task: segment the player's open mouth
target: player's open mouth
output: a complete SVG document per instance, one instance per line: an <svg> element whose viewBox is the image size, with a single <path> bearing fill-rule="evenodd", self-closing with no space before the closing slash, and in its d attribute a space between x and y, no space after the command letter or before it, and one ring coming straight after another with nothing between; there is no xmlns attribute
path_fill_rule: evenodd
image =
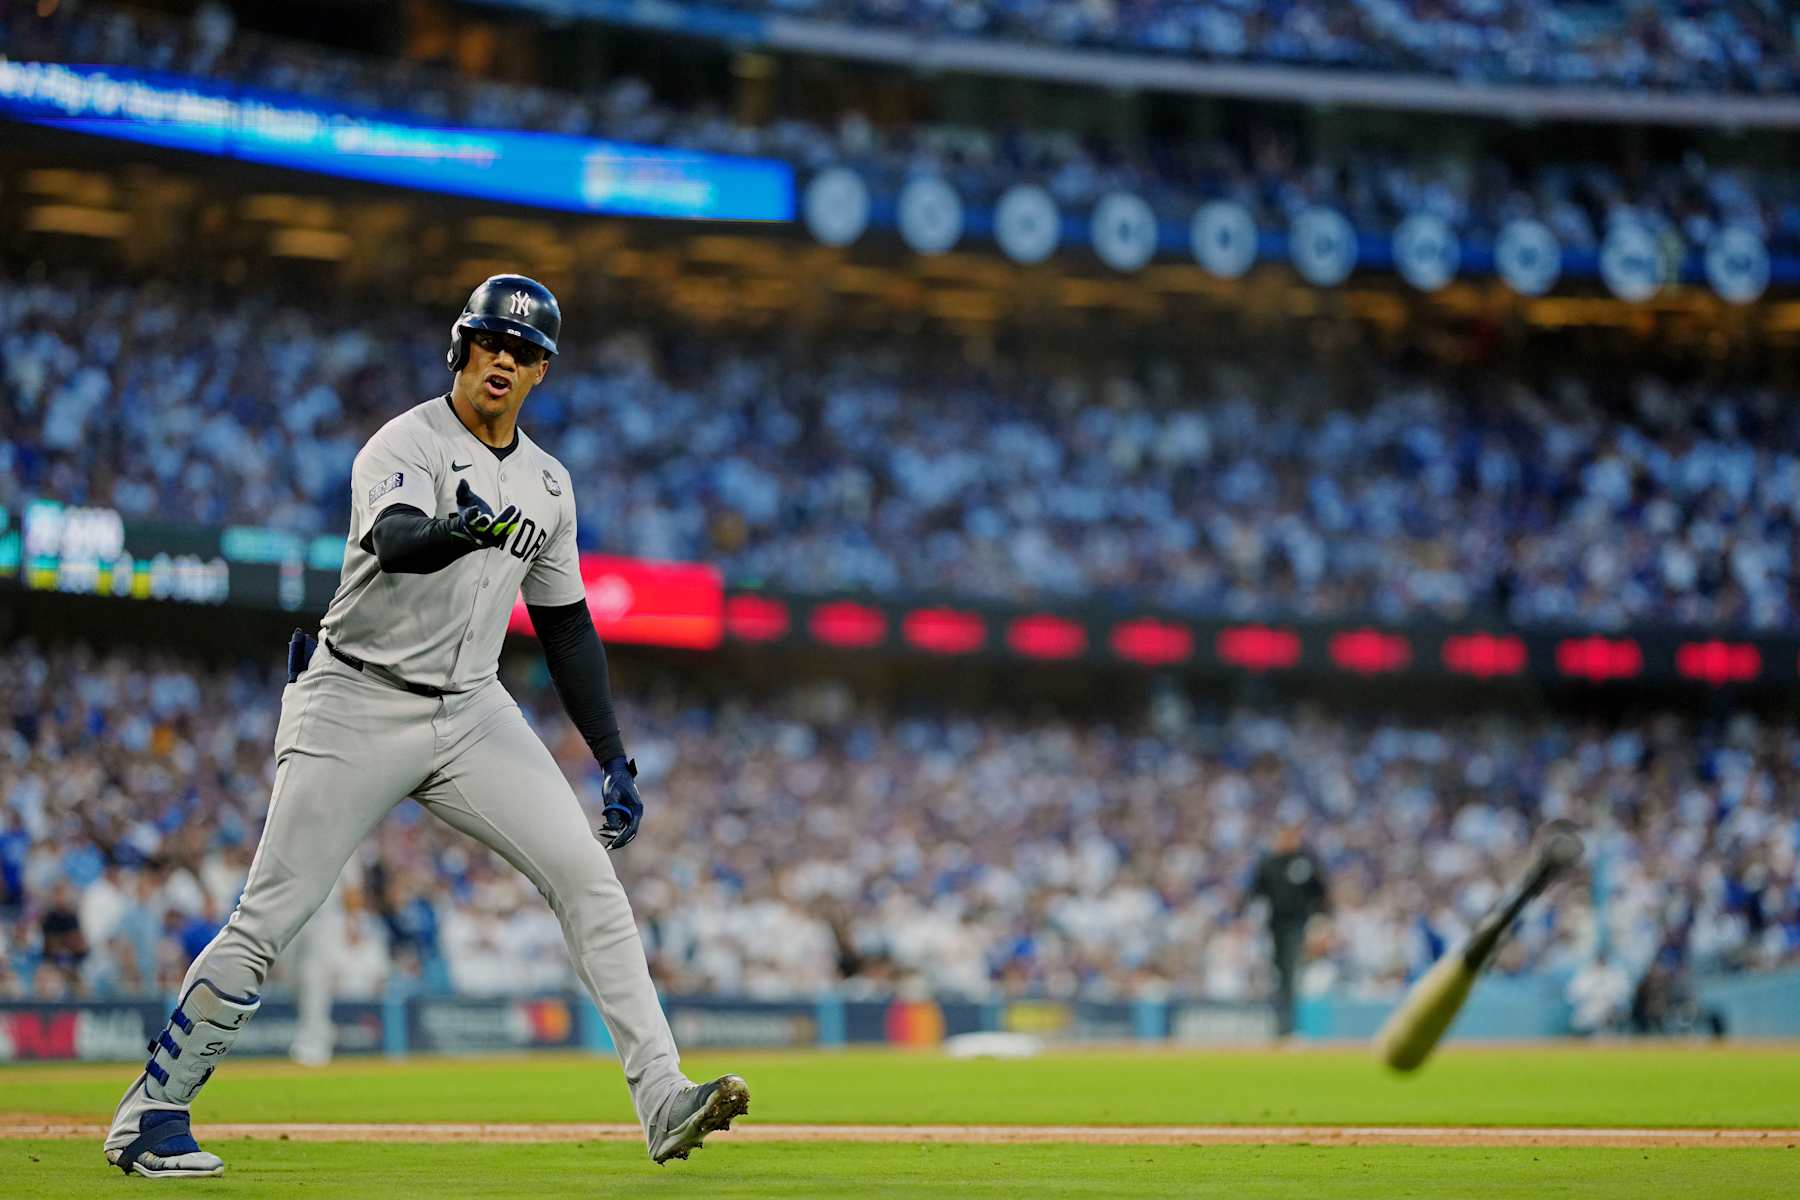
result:
<svg viewBox="0 0 1800 1200"><path fill-rule="evenodd" d="M504 395L511 389L512 383L510 378L497 372L487 376L484 381L484 385L492 396L498 397Z"/></svg>

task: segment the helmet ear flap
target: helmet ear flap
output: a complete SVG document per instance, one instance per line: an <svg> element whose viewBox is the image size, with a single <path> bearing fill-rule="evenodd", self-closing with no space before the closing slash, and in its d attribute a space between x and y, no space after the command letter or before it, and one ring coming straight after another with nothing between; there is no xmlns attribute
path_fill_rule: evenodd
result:
<svg viewBox="0 0 1800 1200"><path fill-rule="evenodd" d="M454 372L459 372L468 360L468 348L460 320L453 325L451 343L446 359L448 369Z"/></svg>

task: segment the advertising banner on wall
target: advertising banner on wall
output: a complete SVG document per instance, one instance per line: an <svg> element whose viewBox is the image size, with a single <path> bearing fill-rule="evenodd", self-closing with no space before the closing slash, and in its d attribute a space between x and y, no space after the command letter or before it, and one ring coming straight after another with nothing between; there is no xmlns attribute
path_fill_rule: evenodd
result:
<svg viewBox="0 0 1800 1200"><path fill-rule="evenodd" d="M89 1002L0 1002L0 1061L126 1061L145 1058L147 1044L167 1023L171 1004L147 1001ZM234 1056L286 1056L298 1029L298 1012L292 1002L265 1001L254 1020L245 1027L232 1052ZM383 1050L383 1009L378 1003L340 1002L332 1010L336 1053L367 1054Z"/></svg>
<svg viewBox="0 0 1800 1200"><path fill-rule="evenodd" d="M1005 1032L1031 1035L1048 1040L1117 1040L1130 1038L1134 1031L1133 1007L1128 1004L1105 1004L1081 1001L1013 1000L1001 1005L1000 1029Z"/></svg>
<svg viewBox="0 0 1800 1200"><path fill-rule="evenodd" d="M850 1001L844 1005L844 1038L851 1043L873 1042L904 1046L935 1047L947 1037L988 1030L991 1026L988 1006L973 1002L927 999L897 999Z"/></svg>
<svg viewBox="0 0 1800 1200"><path fill-rule="evenodd" d="M1174 1041L1220 1044L1254 1044L1267 1042L1276 1035L1275 1013L1269 1005L1202 1001L1184 1001L1172 1004L1167 1016L1167 1036Z"/></svg>
<svg viewBox="0 0 1800 1200"><path fill-rule="evenodd" d="M519 999L418 999L409 1003L407 1038L409 1050L455 1054L573 1047L582 1042L576 1001L568 996Z"/></svg>
<svg viewBox="0 0 1800 1200"><path fill-rule="evenodd" d="M818 1044L820 1032L816 1005L810 1001L791 1002L755 1001L705 997L672 997L665 1000L665 1010L678 1045L684 1048L708 1046L745 1047L798 1047Z"/></svg>

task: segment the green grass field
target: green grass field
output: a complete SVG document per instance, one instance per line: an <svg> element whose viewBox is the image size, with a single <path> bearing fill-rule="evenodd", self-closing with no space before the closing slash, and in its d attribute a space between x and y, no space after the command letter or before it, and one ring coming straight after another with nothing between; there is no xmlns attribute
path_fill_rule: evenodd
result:
<svg viewBox="0 0 1800 1200"><path fill-rule="evenodd" d="M207 1142L230 1163L224 1180L150 1184L106 1169L93 1139L0 1138L5 1196L88 1197L128 1187L199 1188L220 1196L558 1196L587 1194L708 1197L893 1196L1573 1197L1606 1198L1800 1196L1800 1150L1777 1138L1766 1148L1450 1146L979 1144L734 1141L727 1133L690 1161L656 1168L637 1145L620 1141L414 1144L282 1141L275 1131L255 1139ZM1800 1129L1800 1047L1569 1047L1447 1050L1411 1079L1386 1075L1360 1049L1291 1052L1079 1051L1020 1061L962 1061L904 1052L694 1054L683 1065L696 1079L733 1069L751 1081L755 1124L1172 1125L1361 1125ZM207 1123L356 1122L602 1123L632 1119L616 1064L575 1055L483 1060L343 1061L323 1072L249 1060L229 1064L209 1086L196 1116L203 1138ZM14 1065L0 1070L0 1112L104 1121L130 1068Z"/></svg>
<svg viewBox="0 0 1800 1200"><path fill-rule="evenodd" d="M953 1060L937 1055L875 1049L809 1053L690 1054L682 1066L695 1079L735 1070L753 1083L755 1117L785 1123L1450 1125L1696 1127L1800 1127L1800 1047L1621 1046L1592 1049L1556 1046L1444 1051L1412 1077L1389 1075L1364 1050L1071 1052L1023 1060ZM253 1060L232 1061L207 1087L201 1112L215 1121L456 1122L607 1122L633 1119L619 1070L611 1059L542 1054L518 1059L342 1060L324 1072ZM108 1114L130 1072L115 1066L16 1066L0 1069L0 1110L99 1117Z"/></svg>
<svg viewBox="0 0 1800 1200"><path fill-rule="evenodd" d="M1401 1197L1487 1197L1514 1200L1693 1197L1763 1200L1794 1196L1800 1184L1800 1151L1559 1149L1461 1150L1423 1148L994 1146L779 1143L711 1147L688 1162L656 1168L635 1148L617 1144L390 1146L343 1143L227 1142L213 1145L231 1164L222 1180L154 1182L128 1179L104 1165L93 1146L81 1142L0 1142L8 1197L88 1197L185 1190L211 1197L515 1197L527 1200L572 1196L720 1197L1198 1197L1390 1200Z"/></svg>

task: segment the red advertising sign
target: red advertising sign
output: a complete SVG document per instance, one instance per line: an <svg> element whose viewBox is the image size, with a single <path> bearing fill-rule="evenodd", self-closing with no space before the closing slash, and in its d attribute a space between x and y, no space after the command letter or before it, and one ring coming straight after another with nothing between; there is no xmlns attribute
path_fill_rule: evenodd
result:
<svg viewBox="0 0 1800 1200"><path fill-rule="evenodd" d="M600 636L607 641L702 649L717 648L723 637L723 582L718 569L698 564L661 562L600 555L582 555L581 571L587 592L587 603ZM522 600L515 603L508 630L517 633L532 632L526 607Z"/></svg>
<svg viewBox="0 0 1800 1200"><path fill-rule="evenodd" d="M76 1009L34 1012L27 1010L0 1013L0 1056L0 1060L64 1060L78 1058L78 1026L81 1013Z"/></svg>

